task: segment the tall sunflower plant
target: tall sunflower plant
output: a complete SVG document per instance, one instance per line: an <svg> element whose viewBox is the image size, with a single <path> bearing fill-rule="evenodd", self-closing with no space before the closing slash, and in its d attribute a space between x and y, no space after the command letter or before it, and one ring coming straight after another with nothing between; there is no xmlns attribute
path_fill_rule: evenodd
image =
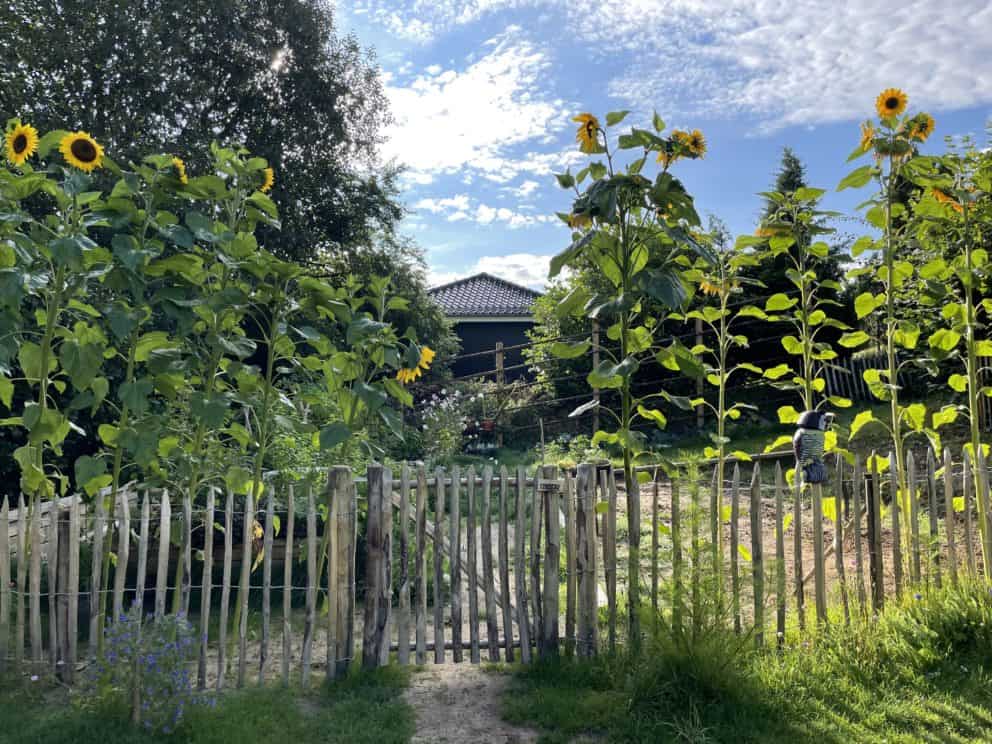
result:
<svg viewBox="0 0 992 744"><path fill-rule="evenodd" d="M788 292L776 293L766 299L763 308L749 306L741 309L740 314L779 326L784 324L794 332L781 337L782 347L792 360L768 367L760 374L773 388L796 394L800 410L792 405L782 405L777 411L779 423L796 424L803 412L852 407L851 399L827 392L826 374L839 354L828 338L839 333L838 345L847 348L856 348L869 341L866 334L831 316L840 303L823 295L823 290L839 292L842 287L835 280L820 278L820 263L828 257L830 247L822 238L835 232L827 222L835 213L818 208L825 190L804 186L793 192L771 192L763 194L774 207L753 235L739 236L737 243L739 248L762 248L766 257L786 256L788 263L786 275L793 288ZM836 431L828 431L825 440L825 452L839 452L851 459L850 453L839 447ZM792 445L792 436L779 436L764 449L768 453ZM795 478L795 470L786 472L790 482Z"/></svg>
<svg viewBox="0 0 992 744"><path fill-rule="evenodd" d="M700 378L706 371L691 350L675 340L665 345L661 328L666 315L685 306L693 287L684 274L691 264L688 254L714 262L713 250L697 231L700 221L691 196L670 170L678 161L702 158L706 149L702 133L677 130L664 137L665 124L656 113L652 120L652 130L633 128L613 141L607 128L619 125L630 112L620 111L607 114L604 127L595 115L586 112L574 118L579 125L576 138L580 151L596 158L573 176L570 171L555 175L560 186L575 192L571 210L558 216L573 230L571 244L551 260L550 278L567 269L591 268L608 279L608 289L601 292L582 284L575 286L558 307L560 316L581 315L602 324L612 345L600 348L604 359L586 377L590 387L615 392L619 399L616 410L602 405L603 419L613 424L595 433L592 444L616 447L622 453L627 505L631 521L628 540L628 629L632 644L640 641L639 483L634 464L648 456L648 444L643 425L665 428L668 418L660 406L671 404L691 411L691 400L660 389L636 396L632 380L641 365L653 361ZM551 353L566 359L590 353L591 338L574 343L555 343ZM578 406L570 415L576 417L600 405L598 398ZM623 166L621 156L629 150L633 157ZM656 169L652 178L644 173L647 167Z"/></svg>
<svg viewBox="0 0 992 744"><path fill-rule="evenodd" d="M911 175L920 192L912 204L915 238L931 248L934 257L919 268L922 290L919 302L939 312L940 321L927 340L931 357L937 361L957 365L945 382L954 395L963 397L963 403L947 405L932 414L934 428L952 423L960 416L968 421L969 439L965 446L973 462L977 462L979 452L987 460L990 446L981 442L979 399L992 397L992 387L984 383L984 374L989 371L992 354L992 341L980 337L992 314L992 300L988 296L992 283L992 271L987 250L981 246L987 241L987 227L992 216L992 156L969 145L962 151L955 151L924 161ZM988 523L990 508L983 471L976 466L973 470L979 513L986 516L978 520L985 565L992 565L992 537Z"/></svg>
<svg viewBox="0 0 992 744"><path fill-rule="evenodd" d="M851 423L850 436L852 440L868 424L884 428L891 438L898 472L894 475L902 516L907 521L910 517L905 456L906 437L913 435L927 438L939 448L939 428L950 422L947 416L939 414L929 418L925 403L901 404L899 373L910 366L930 364L917 351L922 330L917 323L900 317L898 301L920 268L906 258L912 223L910 205L914 192L913 179L932 168L931 159L919 154L919 148L934 133L934 118L925 112L908 113L908 97L901 89L891 88L880 93L876 100L877 119L862 123L859 144L848 158L853 161L871 154L873 162L853 170L838 184L838 191L874 184L877 190L863 205L865 220L881 234L860 237L852 246L852 256L856 257L867 251L875 251L879 257L874 263L848 272L851 279L866 275L873 279L877 290L864 291L855 298L855 310L859 321L878 312L882 316L878 326L881 337L873 340L884 356L884 367L865 370L862 376L875 398L890 403L888 420L876 418L870 410L859 412ZM907 540L911 530L903 529Z"/></svg>

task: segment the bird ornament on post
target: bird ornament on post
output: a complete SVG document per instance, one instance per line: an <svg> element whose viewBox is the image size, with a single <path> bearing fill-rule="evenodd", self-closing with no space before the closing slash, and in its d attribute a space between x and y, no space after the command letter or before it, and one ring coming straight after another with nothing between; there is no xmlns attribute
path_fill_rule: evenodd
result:
<svg viewBox="0 0 992 744"><path fill-rule="evenodd" d="M828 470L824 462L825 434L833 422L834 414L817 411L804 411L799 418L797 430L793 438L793 443L796 460L796 470L802 474L803 483L810 484L824 483L828 478Z"/></svg>

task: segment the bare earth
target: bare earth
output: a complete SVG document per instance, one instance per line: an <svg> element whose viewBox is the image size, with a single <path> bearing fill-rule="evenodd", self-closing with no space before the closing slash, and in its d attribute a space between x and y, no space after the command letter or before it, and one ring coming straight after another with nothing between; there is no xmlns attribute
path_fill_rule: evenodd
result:
<svg viewBox="0 0 992 744"><path fill-rule="evenodd" d="M537 741L539 733L530 729L518 727L503 721L500 715L500 701L510 677L506 675L488 672L478 665L464 663L458 664L427 665L419 668L411 677L411 684L404 694L405 701L416 711L416 732L411 742L415 743L478 744L520 744Z"/></svg>

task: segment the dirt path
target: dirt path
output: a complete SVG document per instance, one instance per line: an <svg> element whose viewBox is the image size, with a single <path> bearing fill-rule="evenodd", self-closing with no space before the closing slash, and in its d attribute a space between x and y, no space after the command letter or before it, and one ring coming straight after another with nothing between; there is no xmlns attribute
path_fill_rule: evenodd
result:
<svg viewBox="0 0 992 744"><path fill-rule="evenodd" d="M538 741L538 733L530 729L518 727L503 721L500 715L501 697L509 680L508 676L485 671L477 665L459 664L428 665L415 672L403 697L416 713L416 733L412 739L413 743L478 744L521 744Z"/></svg>

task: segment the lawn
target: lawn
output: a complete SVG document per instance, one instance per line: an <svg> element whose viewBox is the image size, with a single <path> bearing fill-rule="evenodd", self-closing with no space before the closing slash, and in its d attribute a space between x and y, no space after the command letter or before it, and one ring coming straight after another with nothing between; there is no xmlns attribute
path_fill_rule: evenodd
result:
<svg viewBox="0 0 992 744"><path fill-rule="evenodd" d="M202 706L192 708L181 727L171 736L149 734L129 726L126 710L110 706L84 706L80 700L68 701L64 691L35 683L25 686L10 684L0 686L0 742L14 744L87 744L127 744L131 742L189 742L197 744L270 741L297 744L313 743L330 744L398 744L409 741L414 731L414 714L401 696L408 682L408 669L392 666L370 673L355 673L343 681L305 693L298 689L286 689L276 686L226 692L219 697L215 708Z"/></svg>
<svg viewBox="0 0 992 744"><path fill-rule="evenodd" d="M982 742L992 740L992 598L984 587L939 592L918 600L911 594L904 603L887 611L879 621L823 632L813 640L786 647L783 651L754 652L752 640L712 631L695 642L673 643L668 635L660 632L637 658L603 658L591 663L546 663L520 670L503 701L503 716L515 723L540 727L544 744L592 735L619 742L820 742Z"/></svg>

